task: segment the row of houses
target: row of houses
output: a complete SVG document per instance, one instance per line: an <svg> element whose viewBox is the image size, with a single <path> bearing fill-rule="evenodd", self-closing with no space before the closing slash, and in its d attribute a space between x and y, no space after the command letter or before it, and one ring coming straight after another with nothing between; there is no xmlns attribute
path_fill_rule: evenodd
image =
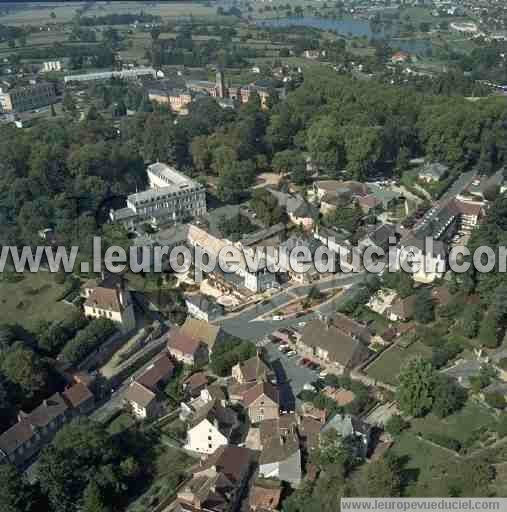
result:
<svg viewBox="0 0 507 512"><path fill-rule="evenodd" d="M195 379L200 389L199 394L182 404L180 418L186 423L187 431L184 448L201 456L201 462L192 469L193 477L181 487L172 506L172 510L217 512L225 510L234 510L239 504L238 497L249 486L248 501L244 503L245 510L258 511L276 510L281 499L282 481L295 488L301 484L304 474L310 474L315 468L308 462L310 453L318 447L322 435L334 430L342 439L348 439L357 456L365 457L371 453L372 443L372 427L354 416L341 414L328 419L325 411L317 409L309 404L305 404L295 412L282 411L279 404L277 384L273 383L274 373L258 353L256 356L235 366L232 370L232 380L223 387L205 384L202 379ZM244 443L239 446L232 445L239 423L234 406L238 402L244 407L249 419L248 430ZM202 371L193 375L202 376Z"/></svg>
<svg viewBox="0 0 507 512"><path fill-rule="evenodd" d="M61 427L75 418L88 413L93 409L95 401L94 396L88 387L83 382L76 382L67 389L61 393L57 392L45 400L36 408L28 413L21 411L18 416L18 422L0 435L0 462L7 462L18 466L22 466L31 460L44 446L50 442Z"/></svg>

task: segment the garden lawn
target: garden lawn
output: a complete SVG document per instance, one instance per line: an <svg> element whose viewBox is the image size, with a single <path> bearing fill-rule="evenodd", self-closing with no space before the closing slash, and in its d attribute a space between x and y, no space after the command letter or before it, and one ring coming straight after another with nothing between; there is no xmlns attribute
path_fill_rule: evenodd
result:
<svg viewBox="0 0 507 512"><path fill-rule="evenodd" d="M120 433L127 429L133 425L135 421L130 415L126 413L122 413L111 421L107 428L109 433L113 435Z"/></svg>
<svg viewBox="0 0 507 512"><path fill-rule="evenodd" d="M40 321L57 321L62 320L70 314L75 311L74 307L59 301L66 286L55 283L55 274L41 271L37 273L25 273L20 275L24 277L19 282L10 282L0 273L0 309L3 323L18 323L28 329L34 329Z"/></svg>
<svg viewBox="0 0 507 512"><path fill-rule="evenodd" d="M432 352L431 348L425 345L421 342L415 342L405 349L397 345L393 346L385 351L366 369L366 373L369 377L381 382L392 385L397 385L397 377L403 364L408 360L419 355L425 358L431 358Z"/></svg>
<svg viewBox="0 0 507 512"><path fill-rule="evenodd" d="M417 496L416 485L417 480L417 487L427 487L431 489L435 496L445 495L448 491L446 482L434 478L434 467L442 465L452 466L454 459L448 451L418 439L412 432L404 432L396 441L392 449L394 454L401 459L402 467L402 484L404 488L404 495L410 496L412 495ZM456 457L454 462L457 464L463 463L463 460ZM439 493L440 485L442 490Z"/></svg>
<svg viewBox="0 0 507 512"><path fill-rule="evenodd" d="M430 414L425 417L412 420L411 425L411 431L415 433L419 432L423 434L427 434L434 433L443 435L457 440L462 444L477 430L484 427L492 427L496 421L495 417L489 408L479 403L470 400L461 410L447 417L442 419Z"/></svg>

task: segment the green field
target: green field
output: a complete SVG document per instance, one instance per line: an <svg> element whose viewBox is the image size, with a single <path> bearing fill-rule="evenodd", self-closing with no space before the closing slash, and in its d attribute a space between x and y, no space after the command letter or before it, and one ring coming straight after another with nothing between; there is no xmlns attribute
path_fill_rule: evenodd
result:
<svg viewBox="0 0 507 512"><path fill-rule="evenodd" d="M436 475L435 468L441 466L452 466L453 462L457 464L464 463L458 457L454 458L450 455L448 450L441 449L429 443L419 440L415 435L410 432L404 432L395 443L393 451L396 456L400 457L403 466L402 479L406 495L421 495L420 491L426 487L431 489L435 496L445 496L448 491L446 482L440 478L440 474Z"/></svg>
<svg viewBox="0 0 507 512"><path fill-rule="evenodd" d="M9 282L4 279L0 282L0 307L2 323L18 323L27 328L33 328L41 321L45 320L50 321L61 320L74 311L73 307L58 300L64 290L64 286L56 283L53 274L46 272L24 273L23 279L18 282Z"/></svg>
<svg viewBox="0 0 507 512"><path fill-rule="evenodd" d="M415 342L405 349L399 346L395 346L387 350L376 359L366 370L368 376L378 381L393 385L397 385L397 376L401 368L406 361L416 356L421 356L427 358L431 357L432 351L429 347L420 342Z"/></svg>
<svg viewBox="0 0 507 512"><path fill-rule="evenodd" d="M117 1L113 2L95 2L94 6L86 11L85 16L101 16L114 13L118 14L146 12L166 18L185 16L216 16L216 7L212 5L208 6L203 2L151 2L148 6L145 2L127 1ZM82 8L87 2L65 2L60 5L56 2L47 4L34 2L27 8L14 11L0 17L0 22L7 25L42 25L48 23L66 23L72 21L76 14L77 9ZM54 18L50 17L52 12L56 13Z"/></svg>
<svg viewBox="0 0 507 512"><path fill-rule="evenodd" d="M109 424L107 428L108 432L112 435L118 434L131 427L135 423L134 419L128 413L123 413L118 416Z"/></svg>
<svg viewBox="0 0 507 512"><path fill-rule="evenodd" d="M493 427L496 422L496 418L488 407L476 402L469 401L460 411L446 418L442 419L430 414L423 418L414 419L411 423L411 430L414 432L419 432L423 435L432 433L444 435L457 440L463 443L477 430L483 428Z"/></svg>
<svg viewBox="0 0 507 512"><path fill-rule="evenodd" d="M0 22L3 24L16 26L19 25L41 25L52 22L65 23L71 21L76 14L76 10L83 6L86 2L67 2L59 4L56 3L33 2L26 8L18 9L0 17ZM51 12L55 13L56 17L54 20L51 16Z"/></svg>

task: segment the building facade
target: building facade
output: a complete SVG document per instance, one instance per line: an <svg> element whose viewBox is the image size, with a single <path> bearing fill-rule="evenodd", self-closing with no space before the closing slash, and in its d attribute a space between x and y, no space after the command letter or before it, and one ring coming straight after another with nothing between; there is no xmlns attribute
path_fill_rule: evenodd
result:
<svg viewBox="0 0 507 512"><path fill-rule="evenodd" d="M45 82L41 83L19 87L6 91L0 88L0 110L4 112L23 112L50 105L56 102L56 94L54 85L51 83Z"/></svg>
<svg viewBox="0 0 507 512"><path fill-rule="evenodd" d="M127 207L119 210L112 210L110 214L111 220L123 223L130 227L140 222L155 218L160 222L176 222L185 220L194 217L206 215L206 196L205 187L169 166L162 163L154 163L148 167L147 172L150 188L142 192L129 195L127 199Z"/></svg>

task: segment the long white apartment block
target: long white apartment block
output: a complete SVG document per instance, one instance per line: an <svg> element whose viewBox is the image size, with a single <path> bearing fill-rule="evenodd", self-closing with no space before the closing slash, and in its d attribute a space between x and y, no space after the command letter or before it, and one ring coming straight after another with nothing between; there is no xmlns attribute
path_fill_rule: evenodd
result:
<svg viewBox="0 0 507 512"><path fill-rule="evenodd" d="M127 197L127 207L119 210L112 210L110 216L113 221L125 223L128 227L134 227L139 222L148 220L154 223L161 223L175 222L206 215L206 194L204 186L164 163L153 163L146 169L150 188L144 191L132 194Z"/></svg>

